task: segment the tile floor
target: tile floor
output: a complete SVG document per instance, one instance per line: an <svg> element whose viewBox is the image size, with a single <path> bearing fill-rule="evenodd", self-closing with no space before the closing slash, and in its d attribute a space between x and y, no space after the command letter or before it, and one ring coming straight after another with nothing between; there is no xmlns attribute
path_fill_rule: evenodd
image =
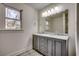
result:
<svg viewBox="0 0 79 59"><path fill-rule="evenodd" d="M20 54L17 56L43 56L34 50L30 50L28 51Z"/></svg>

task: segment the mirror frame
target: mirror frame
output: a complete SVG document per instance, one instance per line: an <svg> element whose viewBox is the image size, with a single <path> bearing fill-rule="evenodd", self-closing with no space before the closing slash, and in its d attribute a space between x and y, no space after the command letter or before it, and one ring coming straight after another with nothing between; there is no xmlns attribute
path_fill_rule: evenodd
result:
<svg viewBox="0 0 79 59"><path fill-rule="evenodd" d="M68 13L68 9L67 9L63 11L59 12L61 13L56 13L58 14L63 13L65 14L65 21L66 19L65 24L65 33L62 34L68 34L68 23L69 25L68 21L69 23L68 16L69 16ZM39 28L38 32L41 33L40 30L41 32L40 28L41 24L40 25L40 21L38 21L38 30ZM46 20L47 17L51 17L49 16L45 17L41 17L41 18L45 18ZM63 33L58 33L61 34ZM52 33L54 33L53 31ZM51 16L52 16L52 15L51 14ZM40 20L41 20L41 19L40 18ZM55 14L55 15L56 15L56 14Z"/></svg>

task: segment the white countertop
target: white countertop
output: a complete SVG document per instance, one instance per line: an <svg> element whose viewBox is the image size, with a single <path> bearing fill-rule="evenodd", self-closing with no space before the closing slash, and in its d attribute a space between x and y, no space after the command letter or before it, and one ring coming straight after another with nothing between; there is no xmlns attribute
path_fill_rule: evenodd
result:
<svg viewBox="0 0 79 59"><path fill-rule="evenodd" d="M68 40L69 37L66 35L62 35L50 34L43 34L35 33L37 34L33 34L35 35L47 37L59 39L66 40Z"/></svg>

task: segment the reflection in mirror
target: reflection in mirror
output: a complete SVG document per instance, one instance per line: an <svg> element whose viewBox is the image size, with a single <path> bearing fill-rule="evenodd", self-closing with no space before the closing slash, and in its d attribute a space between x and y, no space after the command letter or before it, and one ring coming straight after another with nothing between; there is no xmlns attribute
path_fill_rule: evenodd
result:
<svg viewBox="0 0 79 59"><path fill-rule="evenodd" d="M50 33L63 34L68 34L68 10L58 13L56 13L56 14L45 17L43 17L40 19L40 23L38 24L40 24L39 27L39 32L43 33L41 32L46 33Z"/></svg>
<svg viewBox="0 0 79 59"><path fill-rule="evenodd" d="M0 23L1 21L0 26L0 30L21 30L22 29L21 25L22 26L21 22L22 24L21 20L22 21L21 17L21 13L22 11L8 5L4 4L0 4Z"/></svg>

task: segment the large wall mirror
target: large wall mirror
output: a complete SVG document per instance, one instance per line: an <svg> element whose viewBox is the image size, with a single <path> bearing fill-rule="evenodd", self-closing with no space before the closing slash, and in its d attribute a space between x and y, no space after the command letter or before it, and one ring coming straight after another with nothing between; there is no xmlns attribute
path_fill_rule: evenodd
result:
<svg viewBox="0 0 79 59"><path fill-rule="evenodd" d="M22 10L19 10L15 8L5 4L0 4L0 30L22 30L22 17L21 19Z"/></svg>
<svg viewBox="0 0 79 59"><path fill-rule="evenodd" d="M68 10L66 10L61 12L60 12L53 15L52 15L45 17L41 17L39 23L39 32L44 33L50 33L63 34L68 34Z"/></svg>

